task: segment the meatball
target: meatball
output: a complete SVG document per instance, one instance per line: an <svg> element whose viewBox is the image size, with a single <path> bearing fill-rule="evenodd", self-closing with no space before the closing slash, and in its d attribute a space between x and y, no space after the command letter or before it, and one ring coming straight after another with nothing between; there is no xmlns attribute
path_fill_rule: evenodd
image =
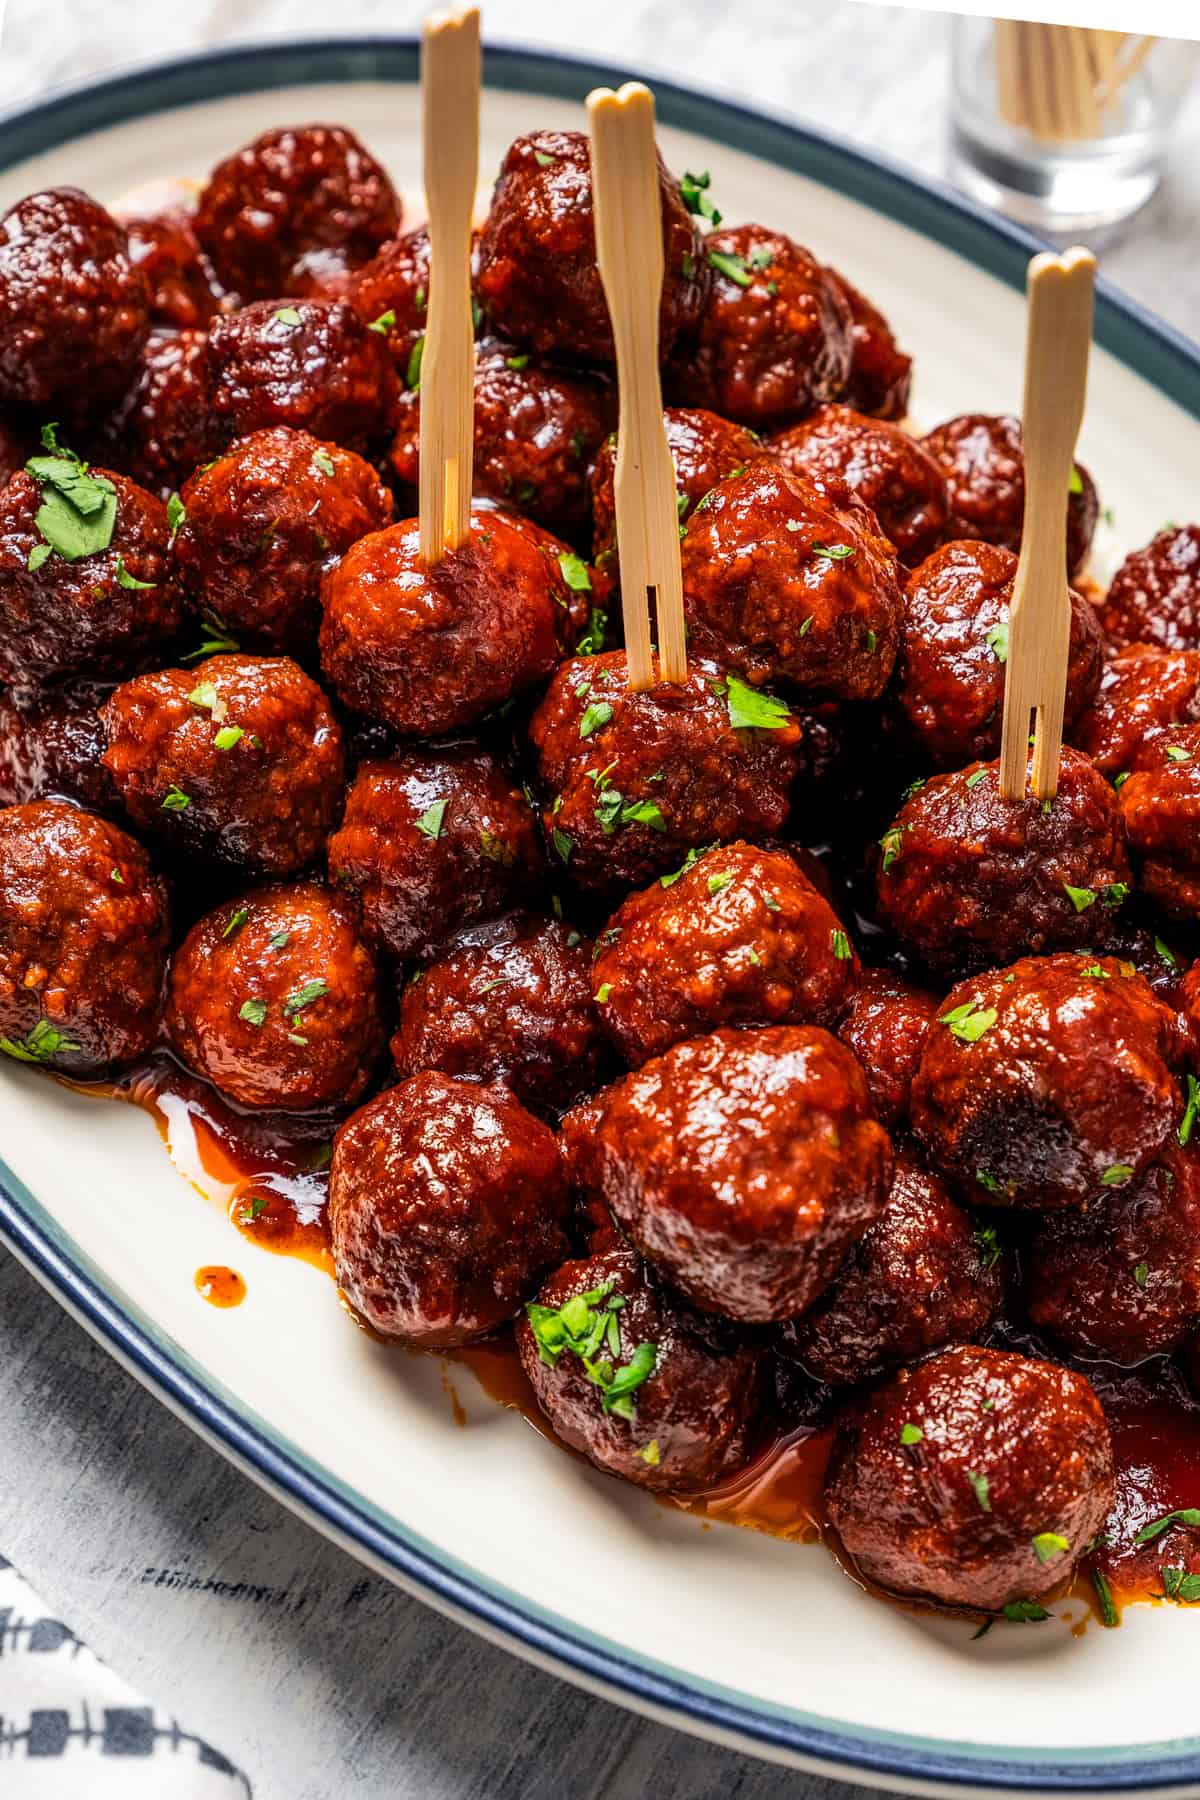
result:
<svg viewBox="0 0 1200 1800"><path fill-rule="evenodd" d="M896 668L894 706L920 755L942 769L998 754L1001 742L1010 608L1018 558L1006 549L975 541L951 543L929 557L909 576L905 590L902 640ZM1069 730L1095 697L1103 665L1103 640L1091 604L1073 591L1064 721Z"/></svg>
<svg viewBox="0 0 1200 1800"><path fill-rule="evenodd" d="M350 901L313 881L267 886L239 895L204 916L187 934L172 963L166 1023L172 1045L190 1067L243 1107L294 1110L353 1103L365 1092L384 1045L375 960L358 935Z"/></svg>
<svg viewBox="0 0 1200 1800"><path fill-rule="evenodd" d="M818 487L761 458L742 473L717 485L691 520L681 546L684 602L694 648L742 671L753 684L776 678L803 690L849 700L876 700L886 687L895 659L901 623L901 599L894 548L879 532L873 514L852 495L837 505Z"/></svg>
<svg viewBox="0 0 1200 1800"><path fill-rule="evenodd" d="M581 131L543 130L516 138L505 155L479 242L477 292L486 315L502 334L539 352L611 363L615 354L610 318L596 260L589 140ZM707 290L709 274L691 215L682 201L679 185L658 159L663 234L664 276L660 314L660 355L666 358L678 337L696 327Z"/></svg>
<svg viewBox="0 0 1200 1800"><path fill-rule="evenodd" d="M546 872L532 810L520 787L492 755L469 744L362 763L350 789L341 826L328 843L330 877L356 896L368 938L398 957L429 959L463 929L498 916L531 897Z"/></svg>
<svg viewBox="0 0 1200 1800"><path fill-rule="evenodd" d="M615 392L600 380L531 363L529 356L504 346L490 346L478 354L474 387L474 490L508 503L546 529L574 542L586 539L589 516L588 474L615 415ZM414 487L419 483L420 394L411 388L401 396L390 462L398 481Z"/></svg>
<svg viewBox="0 0 1200 1800"><path fill-rule="evenodd" d="M732 1328L697 1313L666 1289L642 1260L628 1248L611 1248L586 1260L566 1263L548 1279L517 1325L516 1344L539 1405L559 1438L604 1470L653 1491L686 1492L708 1487L735 1472L747 1459L762 1393L762 1351L741 1341Z"/></svg>
<svg viewBox="0 0 1200 1800"><path fill-rule="evenodd" d="M941 544L948 517L946 485L940 468L919 443L894 424L862 415L846 405L823 405L811 418L776 435L766 446L790 473L816 482L835 492L847 488L872 509L903 564L914 567Z"/></svg>
<svg viewBox="0 0 1200 1800"><path fill-rule="evenodd" d="M936 1165L974 1203L1039 1208L1082 1207L1129 1183L1162 1150L1179 1114L1179 1092L1171 1071L1185 1045L1179 1021L1127 962L1066 952L1043 958L1027 958L953 987L927 1040L912 1091L911 1115L914 1131Z"/></svg>
<svg viewBox="0 0 1200 1800"><path fill-rule="evenodd" d="M68 797L96 812L119 811L119 800L109 772L101 761L105 741L97 709L112 689L99 683L76 682L48 688L0 691L0 805L9 806L54 796Z"/></svg>
<svg viewBox="0 0 1200 1800"><path fill-rule="evenodd" d="M673 398L762 430L785 423L843 394L851 364L850 317L843 295L811 253L784 234L751 224L713 232L703 242L704 259L712 272L710 289L694 341L685 345L668 376Z"/></svg>
<svg viewBox="0 0 1200 1800"><path fill-rule="evenodd" d="M530 1110L554 1116L599 1085L608 1064L606 1041L593 1003L592 944L564 923L518 913L467 931L437 960L427 966L405 987L392 1053L402 1078L429 1067L462 1079L505 1083Z"/></svg>
<svg viewBox="0 0 1200 1800"><path fill-rule="evenodd" d="M411 360L426 331L430 260L428 227L422 226L383 245L378 254L353 275L346 296L363 323L384 337L398 376L406 382Z"/></svg>
<svg viewBox="0 0 1200 1800"><path fill-rule="evenodd" d="M1021 421L1013 417L972 414L952 418L923 439L923 445L942 469L947 483L950 506L949 537L978 540L1020 551L1025 505L1025 480ZM1095 485L1085 467L1075 464L1071 480L1066 517L1066 560L1069 575L1075 575L1087 559L1099 514L1099 504Z"/></svg>
<svg viewBox="0 0 1200 1800"><path fill-rule="evenodd" d="M864 1069L873 1111L887 1127L901 1124L908 1116L912 1084L931 1025L939 1010L938 998L887 970L863 969L853 989L837 1035L851 1049Z"/></svg>
<svg viewBox="0 0 1200 1800"><path fill-rule="evenodd" d="M664 423L675 471L679 518L682 525L713 487L726 478L739 473L765 450L756 433L702 409L667 408L664 412ZM592 478L593 547L596 560L603 565L616 557L616 522L614 484L617 441L615 432L607 439L597 455Z"/></svg>
<svg viewBox="0 0 1200 1800"><path fill-rule="evenodd" d="M283 875L299 871L319 854L335 820L342 796L343 762L340 730L321 689L291 660L219 654L188 670L171 668L137 677L118 687L101 711L107 747L103 758L133 823L184 853L263 875Z"/></svg>
<svg viewBox="0 0 1200 1800"><path fill-rule="evenodd" d="M1006 962L1025 952L1101 946L1129 890L1130 875L1116 798L1107 782L1080 753L1062 751L1057 796L1047 804L1029 794L1013 803L1000 796L999 763L982 763L926 781L906 801L882 839L877 894L880 919L933 970L953 975Z"/></svg>
<svg viewBox="0 0 1200 1800"><path fill-rule="evenodd" d="M31 408L74 422L101 415L126 389L149 328L149 292L144 275L130 259L125 231L102 206L77 189L64 187L27 196L0 217L0 403Z"/></svg>
<svg viewBox="0 0 1200 1800"><path fill-rule="evenodd" d="M209 424L214 448L271 426L288 425L361 452L386 440L397 391L396 377L383 337L364 326L346 300L302 300L290 305L262 300L213 321L209 338Z"/></svg>
<svg viewBox="0 0 1200 1800"><path fill-rule="evenodd" d="M1120 787L1119 804L1127 841L1137 863L1142 891L1169 916L1184 921L1200 920L1200 724L1170 728L1144 743L1134 756L1134 771Z"/></svg>
<svg viewBox="0 0 1200 1800"><path fill-rule="evenodd" d="M1167 726L1200 722L1200 651L1165 651L1137 643L1112 655L1105 663L1094 701L1076 722L1072 734L1075 745L1089 755L1096 767L1109 776L1129 771L1140 746Z"/></svg>
<svg viewBox="0 0 1200 1800"><path fill-rule="evenodd" d="M362 537L387 525L392 517L392 498L371 466L354 453L282 425L241 439L222 457L196 471L181 495L185 511L174 548L188 594L198 609L264 650L309 653L316 648L321 575Z"/></svg>
<svg viewBox="0 0 1200 1800"><path fill-rule="evenodd" d="M1099 610L1106 636L1119 647L1142 643L1173 652L1200 652L1200 525L1165 526L1146 547L1131 552L1118 570Z"/></svg>
<svg viewBox="0 0 1200 1800"><path fill-rule="evenodd" d="M869 300L836 269L826 268L826 274L850 314L850 370L842 400L862 414L886 420L902 420L908 411L913 359L900 349L888 322Z"/></svg>
<svg viewBox="0 0 1200 1800"><path fill-rule="evenodd" d="M373 1332L425 1349L461 1344L506 1322L537 1288L545 1273L567 1255L567 1198L553 1134L505 1089L461 1081L426 1070L384 1093L354 1113L336 1134L330 1178L329 1215L337 1281L352 1310Z"/></svg>
<svg viewBox="0 0 1200 1800"><path fill-rule="evenodd" d="M841 1420L826 1480L826 1511L848 1554L866 1578L886 1589L958 1607L992 1612L1046 1595L1060 1586L1104 1523L1115 1494L1112 1444L1100 1402L1084 1376L1043 1361L995 1349L959 1345L898 1373Z"/></svg>
<svg viewBox="0 0 1200 1800"><path fill-rule="evenodd" d="M801 729L782 703L723 673L716 664L691 658L685 684L658 683L638 693L628 689L626 653L618 651L563 663L530 720L529 732L546 798L542 818L553 849L578 885L603 891L668 875L701 845L732 838L762 838L781 830L787 818Z"/></svg>
<svg viewBox="0 0 1200 1800"><path fill-rule="evenodd" d="M886 1207L855 1247L831 1287L802 1318L782 1325L778 1344L785 1355L798 1359L815 1378L838 1385L859 1383L950 1343L969 1342L986 1329L1003 1295L994 1241L973 1228L972 1221L937 1175L930 1173L910 1150L898 1151Z"/></svg>
<svg viewBox="0 0 1200 1800"><path fill-rule="evenodd" d="M148 289L151 324L177 330L203 329L220 307L220 295L211 268L197 240L191 214L178 206L157 213L123 218L122 223L127 235L129 261L143 273Z"/></svg>
<svg viewBox="0 0 1200 1800"><path fill-rule="evenodd" d="M90 1074L140 1057L151 1049L156 1037L164 982L169 926L167 891L140 845L117 826L60 800L47 799L0 810L0 1050L18 1061L43 1064L75 1074Z"/></svg>
<svg viewBox="0 0 1200 1800"><path fill-rule="evenodd" d="M321 662L341 702L407 735L439 735L462 729L548 677L586 624L591 580L584 565L557 540L531 523L497 512L473 508L470 539L430 569L421 559L418 521L413 519L361 539L326 576L322 590Z"/></svg>
<svg viewBox="0 0 1200 1800"><path fill-rule="evenodd" d="M224 286L248 301L283 295L316 295L345 287L351 272L368 262L399 229L401 205L387 173L351 132L338 126L314 125L268 131L215 167L199 198L193 229Z"/></svg>
<svg viewBox="0 0 1200 1800"><path fill-rule="evenodd" d="M208 455L207 393L208 339L201 330L153 331L147 340L133 384L115 410L105 418L95 438L97 460L117 466L150 491L164 497L179 487Z"/></svg>
<svg viewBox="0 0 1200 1800"><path fill-rule="evenodd" d="M38 456L0 492L0 682L39 683L65 675L121 673L142 661L176 633L182 617L181 594L169 558L169 528L163 503L123 475L84 467L68 454Z"/></svg>
<svg viewBox="0 0 1200 1800"><path fill-rule="evenodd" d="M812 1024L832 1027L845 1004L857 974L857 958L836 914L788 854L740 843L709 849L665 889L659 881L626 899L600 937L594 972L595 992L606 1027L625 1060L634 1066L669 1049L672 1044L722 1026Z"/></svg>
<svg viewBox="0 0 1200 1800"><path fill-rule="evenodd" d="M580 1175L591 1193L605 1201L623 1232L660 1272L700 1308L746 1322L780 1320L804 1311L832 1281L847 1253L883 1209L892 1160L887 1135L870 1115L865 1077L851 1054L819 1027L775 1026L757 1030L721 1030L676 1046L610 1086L601 1098L594 1145L581 1159Z"/></svg>

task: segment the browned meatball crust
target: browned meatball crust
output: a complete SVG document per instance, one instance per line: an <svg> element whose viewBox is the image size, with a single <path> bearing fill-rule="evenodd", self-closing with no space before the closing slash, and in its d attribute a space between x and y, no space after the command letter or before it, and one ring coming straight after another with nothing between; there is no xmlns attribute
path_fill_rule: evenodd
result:
<svg viewBox="0 0 1200 1800"><path fill-rule="evenodd" d="M176 633L182 616L181 594L169 557L169 526L162 502L123 475L95 468L87 472L88 506L96 506L81 530L72 505L58 490L83 473L71 457L49 454L32 459L31 470L46 472L46 480L25 469L0 491L0 680L16 684L42 682L66 675L98 676L126 672ZM42 522L55 542L79 554L66 555L50 547Z"/></svg>
<svg viewBox="0 0 1200 1800"><path fill-rule="evenodd" d="M803 1312L829 1284L851 1247L884 1207L892 1157L887 1135L870 1115L865 1077L851 1053L818 1027L776 1026L758 1030L724 1030L674 1046L604 1091L593 1144L578 1171L588 1190L606 1202L624 1233L658 1270L700 1308L750 1323L782 1319Z"/></svg>
<svg viewBox="0 0 1200 1800"><path fill-rule="evenodd" d="M477 292L487 317L505 336L536 351L609 363L615 357L612 330L596 260L589 141L583 132L543 130L516 138L505 155L479 242ZM664 277L660 318L660 355L668 355L678 337L696 326L707 290L709 273L691 216L681 198L679 184L658 159L663 231Z"/></svg>
<svg viewBox="0 0 1200 1800"><path fill-rule="evenodd" d="M318 856L335 820L342 796L343 762L340 730L322 690L291 659L219 654L187 670L166 668L119 685L101 711L107 744L103 758L131 818L140 827L184 853L268 876L295 873Z"/></svg>
<svg viewBox="0 0 1200 1800"><path fill-rule="evenodd" d="M169 925L167 891L142 848L119 827L62 801L48 799L0 810L0 1049L13 1059L84 1075L136 1059L154 1046L165 975Z"/></svg>
<svg viewBox="0 0 1200 1800"><path fill-rule="evenodd" d="M96 459L121 469L151 492L164 497L181 486L208 454L207 382L208 378L208 339L204 330L153 330L145 343L132 385L114 411L103 420L95 438Z"/></svg>
<svg viewBox="0 0 1200 1800"><path fill-rule="evenodd" d="M283 426L254 433L193 475L181 494L185 512L176 537L175 554L194 607L234 632L240 641L271 651L312 652L320 619L319 593L322 576L359 539L386 526L392 517L392 498L370 464L351 451Z"/></svg>
<svg viewBox="0 0 1200 1800"><path fill-rule="evenodd" d="M413 354L426 329L429 286L430 251L428 227L422 226L383 245L377 255L353 275L346 295L363 324L384 337L398 377L406 382Z"/></svg>
<svg viewBox="0 0 1200 1800"><path fill-rule="evenodd" d="M595 992L605 1026L626 1062L637 1066L680 1041L720 1027L789 1024L834 1025L852 989L859 964L849 938L832 908L788 854L738 842L709 850L666 889L658 882L626 899L600 936L594 971Z"/></svg>
<svg viewBox="0 0 1200 1800"><path fill-rule="evenodd" d="M361 452L386 440L397 393L396 377L383 337L363 324L346 300L300 300L287 304L272 300L258 302L213 320L209 336L208 410L212 443L216 448L266 428L285 424Z"/></svg>
<svg viewBox="0 0 1200 1800"><path fill-rule="evenodd" d="M152 325L177 330L203 329L219 308L221 297L212 269L195 236L192 215L181 207L169 207L158 213L123 217L121 221L127 235L129 260L144 276L149 292L149 312Z"/></svg>
<svg viewBox="0 0 1200 1800"><path fill-rule="evenodd" d="M1200 525L1171 525L1164 527L1146 547L1130 553L1116 573L1099 611L1105 635L1119 647L1143 642L1168 651L1200 651Z"/></svg>
<svg viewBox="0 0 1200 1800"><path fill-rule="evenodd" d="M408 983L403 992L398 1030L392 1040L392 1055L402 1078L429 1067L459 1078L506 1084L535 1113L554 1115L599 1086L610 1057L593 1001L592 943L564 922L518 913L469 930Z"/></svg>
<svg viewBox="0 0 1200 1800"><path fill-rule="evenodd" d="M950 503L949 538L983 540L1019 552L1024 521L1025 481L1021 421L1008 415L968 414L946 421L921 441L942 469L947 483ZM1085 467L1075 464L1068 496L1066 527L1066 559L1069 574L1074 575L1086 561L1099 515L1099 502L1094 482Z"/></svg>
<svg viewBox="0 0 1200 1800"><path fill-rule="evenodd" d="M1105 663L1096 697L1075 723L1071 740L1108 776L1129 772L1142 744L1168 726L1200 722L1200 651L1163 651L1149 645L1136 644L1115 653Z"/></svg>
<svg viewBox="0 0 1200 1800"><path fill-rule="evenodd" d="M585 566L565 546L532 523L499 512L473 508L470 539L430 569L421 559L418 521L413 519L361 539L326 576L322 588L321 665L342 703L407 735L433 736L462 729L547 678L587 623L590 580Z"/></svg>
<svg viewBox="0 0 1200 1800"><path fill-rule="evenodd" d="M842 1419L825 1483L826 1511L847 1552L866 1578L882 1587L955 1607L995 1612L1022 1601L1035 1601L1060 1586L1104 1523L1115 1493L1112 1445L1100 1403L1085 1377L1046 1362L994 1349L960 1345L901 1371Z"/></svg>
<svg viewBox="0 0 1200 1800"><path fill-rule="evenodd" d="M97 710L112 688L98 683L72 682L50 687L0 691L0 806L24 804L47 797L67 797L98 813L119 811L120 802L109 772L102 763L104 736Z"/></svg>
<svg viewBox="0 0 1200 1800"><path fill-rule="evenodd" d="M753 459L764 453L764 446L756 433L703 409L666 408L664 412L664 424L674 466L680 523L685 523L700 501L721 481L742 471ZM598 564L615 560L616 528L614 485L617 440L615 432L605 441L596 458L592 475L593 551Z"/></svg>
<svg viewBox="0 0 1200 1800"><path fill-rule="evenodd" d="M762 1392L762 1352L740 1340L733 1329L695 1312L660 1283L651 1269L630 1249L613 1248L582 1261L566 1263L549 1278L517 1324L516 1345L540 1407L559 1438L607 1472L653 1491L685 1492L707 1487L735 1472L747 1459Z"/></svg>
<svg viewBox="0 0 1200 1800"><path fill-rule="evenodd" d="M497 916L531 898L546 871L532 810L521 788L489 752L463 745L362 763L350 789L341 826L329 841L330 878L355 895L369 939L399 957L428 959L465 928Z"/></svg>
<svg viewBox="0 0 1200 1800"><path fill-rule="evenodd" d="M375 960L358 935L353 908L346 899L315 882L267 886L236 896L202 918L189 932L173 959L166 1022L172 1045L187 1064L243 1107L297 1110L355 1102L366 1089L384 1046Z"/></svg>
<svg viewBox="0 0 1200 1800"><path fill-rule="evenodd" d="M1023 953L1104 945L1112 922L1129 893L1130 874L1116 798L1107 782L1080 753L1067 749L1061 755L1058 793L1048 805L1028 793L1017 803L1001 797L998 762L976 764L926 781L907 799L880 841L882 853L876 882L880 919L932 969L952 975L1006 963Z"/></svg>
<svg viewBox="0 0 1200 1800"><path fill-rule="evenodd" d="M1181 1113L1179 1091L1171 1071L1184 1049L1184 1028L1127 962L1066 952L1047 957L1022 959L1005 971L998 970L964 981L950 991L930 1032L912 1090L912 1126L934 1163L976 1204L1050 1209L1085 1206L1130 1182L1162 1150Z"/></svg>
<svg viewBox="0 0 1200 1800"><path fill-rule="evenodd" d="M76 188L64 187L26 196L0 218L0 403L26 407L73 422L101 414L125 391L149 328L149 292L144 275L130 260L125 231L101 205Z"/></svg>
<svg viewBox="0 0 1200 1800"><path fill-rule="evenodd" d="M786 821L800 738L799 725L780 702L752 691L737 677L727 677L715 663L690 658L686 684L659 683L639 693L629 690L624 651L568 661L559 668L530 721L529 732L544 793L543 824L555 855L579 886L601 890L641 884L655 876L670 876L693 850L722 839L766 837L780 830Z"/></svg>
<svg viewBox="0 0 1200 1800"><path fill-rule="evenodd" d="M1200 919L1200 724L1172 727L1143 742L1134 757L1134 771L1119 789L1120 812L1129 846L1137 865L1142 891L1171 917L1185 921Z"/></svg>
<svg viewBox="0 0 1200 1800"><path fill-rule="evenodd" d="M711 272L709 292L694 340L684 345L668 376L672 397L687 406L698 406L760 430L780 425L842 395L851 365L850 316L843 294L811 253L783 233L752 224L716 231L703 240L703 257Z"/></svg>
<svg viewBox="0 0 1200 1800"><path fill-rule="evenodd" d="M851 1253L832 1285L805 1315L782 1326L779 1341L783 1353L800 1361L817 1379L836 1384L856 1384L948 1344L973 1340L986 1329L1002 1298L999 1256L991 1238L978 1231L942 1181L907 1148L897 1152L887 1205Z"/></svg>
<svg viewBox="0 0 1200 1800"><path fill-rule="evenodd" d="M931 1025L939 1012L939 998L887 970L869 969L861 970L836 1034L853 1052L864 1069L872 1106L880 1121L890 1128L907 1120L913 1082Z"/></svg>
<svg viewBox="0 0 1200 1800"><path fill-rule="evenodd" d="M846 487L872 509L885 536L892 542L902 563L913 567L938 547L944 535L948 516L946 484L939 466L922 446L896 425L862 415L846 405L830 404L769 440L766 447L790 473L818 482L835 492Z"/></svg>
<svg viewBox="0 0 1200 1800"><path fill-rule="evenodd" d="M895 552L866 506L850 495L836 505L821 489L761 457L741 474L718 484L688 523L681 548L685 608L694 650L740 670L755 684L775 678L803 690L849 700L878 699L890 678L899 640L902 609Z"/></svg>
<svg viewBox="0 0 1200 1800"><path fill-rule="evenodd" d="M867 416L896 421L903 419L908 411L912 372L912 358L900 349L888 322L875 306L836 269L828 267L825 272L849 310L851 355L849 378L842 398L846 403Z"/></svg>
<svg viewBox="0 0 1200 1800"><path fill-rule="evenodd" d="M194 231L224 285L246 300L337 291L346 284L349 273L370 260L399 229L401 204L386 172L351 132L339 126L316 125L269 130L216 166L200 196L194 220Z"/></svg>
<svg viewBox="0 0 1200 1800"><path fill-rule="evenodd" d="M961 541L937 550L909 575L905 590L902 641L896 668L894 704L919 753L939 768L955 768L970 760L994 756L1000 750L1010 608L1018 558L1008 550L979 541ZM1103 665L1103 641L1091 603L1072 590L1072 614L1064 717L1068 730L1095 696Z"/></svg>
<svg viewBox="0 0 1200 1800"><path fill-rule="evenodd" d="M328 1200L332 1245L339 1287L354 1312L373 1332L427 1349L458 1345L507 1321L536 1289L544 1274L565 1257L567 1197L552 1133L503 1088L487 1088L427 1070L381 1095L352 1115L335 1136Z"/></svg>

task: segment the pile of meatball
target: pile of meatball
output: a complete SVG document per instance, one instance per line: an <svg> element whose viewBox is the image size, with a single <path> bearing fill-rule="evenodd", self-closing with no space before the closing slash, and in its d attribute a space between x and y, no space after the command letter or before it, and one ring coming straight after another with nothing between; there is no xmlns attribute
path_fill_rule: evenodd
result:
<svg viewBox="0 0 1200 1800"><path fill-rule="evenodd" d="M734 1476L806 1394L837 1418L825 1509L850 1559L885 1590L1015 1617L1061 1586L1103 1527L1114 1497L1113 1445L1087 1367L1190 1356L1200 1324L1200 978L1186 952L1200 918L1200 526L1170 527L1128 558L1102 600L1074 591L1065 753L1055 801L1002 802L997 767L1012 585L1025 508L1021 432L1013 418L965 414L920 438L906 428L911 366L882 314L839 273L780 230L722 223L706 174L659 171L665 260L660 349L678 496L689 662L687 682L630 692L620 639L612 333L596 265L587 139L536 131L510 146L473 253L479 340L471 539L432 570L421 563L415 505L429 252L381 165L343 128L272 130L216 167L191 208L120 219L74 188L30 195L0 219L0 1043L11 1059L88 1080L168 1053L247 1113L327 1115L335 1129L327 1219L343 1298L377 1336L442 1349L512 1326L539 1405L558 1436L614 1476L679 1495ZM1082 569L1098 517L1094 482L1078 467L1066 497L1065 565Z"/></svg>

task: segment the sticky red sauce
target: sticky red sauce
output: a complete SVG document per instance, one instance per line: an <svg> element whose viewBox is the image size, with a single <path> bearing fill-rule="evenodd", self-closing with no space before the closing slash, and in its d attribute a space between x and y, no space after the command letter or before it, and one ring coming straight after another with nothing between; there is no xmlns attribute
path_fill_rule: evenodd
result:
<svg viewBox="0 0 1200 1800"><path fill-rule="evenodd" d="M243 1277L231 1268L221 1265L206 1265L196 1270L194 1284L199 1295L210 1304L221 1309L231 1308L240 1305L246 1296L247 1288Z"/></svg>

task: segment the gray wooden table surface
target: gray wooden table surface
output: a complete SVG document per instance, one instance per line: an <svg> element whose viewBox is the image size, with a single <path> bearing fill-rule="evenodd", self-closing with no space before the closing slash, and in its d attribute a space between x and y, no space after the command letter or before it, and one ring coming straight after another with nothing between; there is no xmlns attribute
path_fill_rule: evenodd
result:
<svg viewBox="0 0 1200 1800"><path fill-rule="evenodd" d="M0 1547L103 1657L242 1765L259 1800L555 1800L567 1788L575 1800L691 1800L842 1795L849 1790L701 1744L590 1698L490 1647L361 1569L229 1467L107 1358L14 1261L0 1250ZM738 95L851 135L931 172L941 173L947 23L941 16L826 0L486 0L486 27L493 37L600 55ZM169 8L86 0L9 0L0 47L0 104L136 61L215 43L330 30L411 30L425 8L405 0L343 0L334 17L323 0L178 0ZM1105 257L1106 272L1151 308L1200 337L1200 291L1194 249L1200 224L1200 117L1193 107L1161 195Z"/></svg>

